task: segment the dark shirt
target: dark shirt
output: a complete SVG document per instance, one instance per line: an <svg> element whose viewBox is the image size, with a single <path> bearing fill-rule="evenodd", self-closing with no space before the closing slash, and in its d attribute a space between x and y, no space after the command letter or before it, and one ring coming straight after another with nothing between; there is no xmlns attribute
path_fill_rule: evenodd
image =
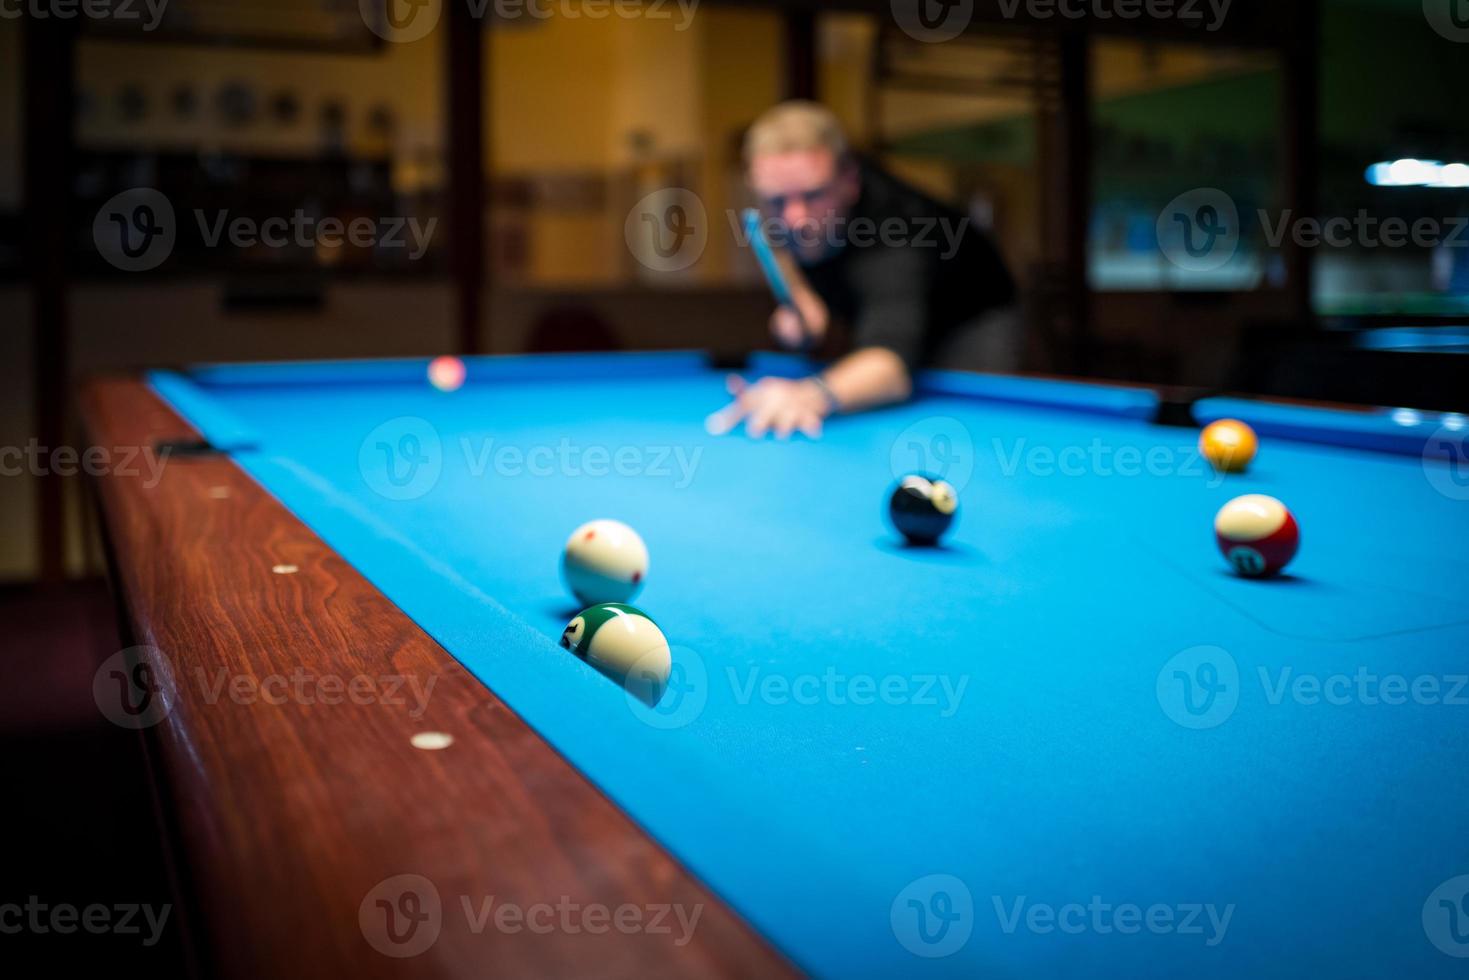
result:
<svg viewBox="0 0 1469 980"><path fill-rule="evenodd" d="M843 244L824 259L802 269L835 320L847 324L854 349L878 345L896 352L911 369L926 363L952 331L974 320L980 313L1015 302L1016 286L994 244L965 214L936 201L863 159L860 197L838 233Z"/></svg>

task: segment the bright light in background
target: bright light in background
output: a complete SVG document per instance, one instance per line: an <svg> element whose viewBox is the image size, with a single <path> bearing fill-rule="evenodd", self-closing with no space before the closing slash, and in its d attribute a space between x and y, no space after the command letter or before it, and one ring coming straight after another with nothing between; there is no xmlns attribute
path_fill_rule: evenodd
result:
<svg viewBox="0 0 1469 980"><path fill-rule="evenodd" d="M1395 161L1374 163L1367 168L1365 174L1368 183L1375 186L1469 187L1469 164L1456 162L1445 164L1440 161L1404 158Z"/></svg>
<svg viewBox="0 0 1469 980"><path fill-rule="evenodd" d="M1452 163L1443 168L1439 183L1434 186L1455 187L1469 187L1469 164L1461 163Z"/></svg>

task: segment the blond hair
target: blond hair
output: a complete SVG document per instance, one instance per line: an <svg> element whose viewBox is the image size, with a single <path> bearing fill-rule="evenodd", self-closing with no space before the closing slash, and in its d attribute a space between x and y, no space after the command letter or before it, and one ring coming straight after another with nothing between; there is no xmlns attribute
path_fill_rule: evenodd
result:
<svg viewBox="0 0 1469 980"><path fill-rule="evenodd" d="M848 154L849 148L840 123L832 111L819 103L803 100L790 100L778 104L762 113L746 131L743 150L746 165L758 155L788 153L827 149L839 160Z"/></svg>

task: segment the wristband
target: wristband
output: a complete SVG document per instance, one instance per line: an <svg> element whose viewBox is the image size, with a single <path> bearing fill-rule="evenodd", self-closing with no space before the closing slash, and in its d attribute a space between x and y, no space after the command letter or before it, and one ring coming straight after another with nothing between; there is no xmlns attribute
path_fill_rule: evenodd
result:
<svg viewBox="0 0 1469 980"><path fill-rule="evenodd" d="M826 399L829 414L834 414L840 412L842 408L841 404L823 377L819 374L809 376L806 380L814 385Z"/></svg>

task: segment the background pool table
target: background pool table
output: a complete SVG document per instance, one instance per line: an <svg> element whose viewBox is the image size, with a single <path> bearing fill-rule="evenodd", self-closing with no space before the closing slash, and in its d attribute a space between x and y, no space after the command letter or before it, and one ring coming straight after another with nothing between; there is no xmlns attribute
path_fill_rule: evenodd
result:
<svg viewBox="0 0 1469 980"><path fill-rule="evenodd" d="M460 897L514 894L554 902L563 875L591 894L707 907L691 944L627 936L601 964L607 972L797 969L823 975L1147 976L1460 975L1469 870L1468 501L1462 418L1207 399L1192 405L1193 418L1242 417L1260 430L1263 450L1248 474L1219 477L1195 454L1196 427L1155 424L1167 412L1151 390L994 376L926 375L910 404L832 421L819 442L708 436L701 420L724 402L723 372L697 353L474 359L462 390L434 391L420 361L199 367L92 386L85 405L93 439L174 441L164 480L153 489L102 480L117 575L149 656L173 665L160 769L190 774L179 847L207 852L202 878L268 864L271 888L299 914L331 920L320 961L380 972L570 969L590 937L466 930ZM558 578L559 550L572 527L595 516L623 519L641 531L653 558L641 605L674 644L674 682L658 706L644 706L556 645L573 606ZM352 670L427 671L446 685L420 717L397 707L206 705L190 674L250 645L248 628L276 631L265 666L240 653L250 673L332 669L334 649L350 649ZM1302 525L1302 552L1280 579L1253 582L1232 575L1213 543L1212 515L1231 496L1249 491L1280 496ZM379 956L357 904L379 880L421 874L442 899L442 938L410 959ZM960 487L961 513L943 548L904 548L882 520L889 485L908 469L936 470ZM500 711L522 759L477 721L476 702ZM401 747L420 728L448 732L457 742L438 753ZM230 517L255 508L279 531L255 541ZM535 824L539 773L565 787L544 804L563 808ZM435 833L475 844L459 865L435 846ZM750 371L800 374L803 362L763 356ZM229 949L230 918L221 915L205 931ZM515 773L486 788L467 772ZM219 793L251 817L222 817Z"/></svg>

